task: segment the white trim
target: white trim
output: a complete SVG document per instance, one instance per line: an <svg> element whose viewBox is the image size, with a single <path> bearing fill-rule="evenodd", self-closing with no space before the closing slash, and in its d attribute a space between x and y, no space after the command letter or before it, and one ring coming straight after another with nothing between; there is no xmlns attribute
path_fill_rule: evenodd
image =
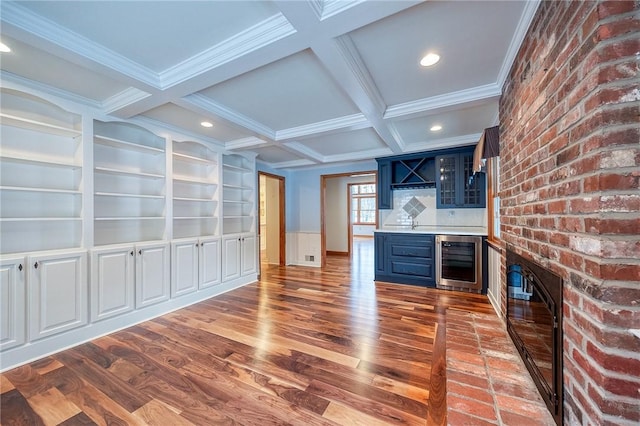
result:
<svg viewBox="0 0 640 426"><path fill-rule="evenodd" d="M83 36L37 14L14 2L4 2L2 10L2 21L14 26L59 46L69 51L128 76L134 79L145 83L153 87L159 88L160 84L157 73L101 45L90 40Z"/></svg>
<svg viewBox="0 0 640 426"><path fill-rule="evenodd" d="M380 92L362 59L359 54L357 48L351 38L346 34L335 39L335 43L336 49L343 59L345 64L356 79L369 100L375 107L379 113L383 113L387 107Z"/></svg>
<svg viewBox="0 0 640 426"><path fill-rule="evenodd" d="M336 118L301 126L276 131L276 140L278 141L297 138L335 130L357 126L366 127L370 127L370 124L364 114L359 113Z"/></svg>
<svg viewBox="0 0 640 426"><path fill-rule="evenodd" d="M248 137L230 141L225 143L225 148L228 150L233 150L251 148L258 148L262 145L268 144L269 142L259 138L255 137Z"/></svg>
<svg viewBox="0 0 640 426"><path fill-rule="evenodd" d="M252 131L271 140L275 140L275 131L263 124L249 118L220 104L201 94L192 94L181 98L182 106L190 104L212 115L218 116L241 127Z"/></svg>
<svg viewBox="0 0 640 426"><path fill-rule="evenodd" d="M428 112L435 112L441 109L481 100L487 100L501 96L501 88L496 84L492 83L458 91L414 101L390 106L385 112L383 118L388 119L400 117L407 118L406 115Z"/></svg>
<svg viewBox="0 0 640 426"><path fill-rule="evenodd" d="M72 93L49 85L31 80L3 70L0 70L0 87L5 87L4 81L22 86L27 89L56 97L74 103L90 107L101 111L102 104L101 102L78 95Z"/></svg>
<svg viewBox="0 0 640 426"><path fill-rule="evenodd" d="M207 71L237 59L249 53L296 33L295 29L283 15L279 13L262 21L255 25L219 43L214 46L195 55L161 72L159 76L162 89L166 89L186 81Z"/></svg>
<svg viewBox="0 0 640 426"><path fill-rule="evenodd" d="M508 76L516 56L525 37L531 23L542 0L530 0L525 2L525 7L517 26L506 53L501 67L498 73L497 81L496 83L501 90Z"/></svg>
<svg viewBox="0 0 640 426"><path fill-rule="evenodd" d="M134 87L130 87L110 97L101 103L105 114L111 114L125 107L140 101L152 95L151 94L138 89Z"/></svg>
<svg viewBox="0 0 640 426"><path fill-rule="evenodd" d="M430 151L443 148L461 147L467 145L472 145L477 143L482 134L482 132L454 137L432 140L409 144L406 148L405 153L408 153L424 151Z"/></svg>
<svg viewBox="0 0 640 426"><path fill-rule="evenodd" d="M323 0L325 1L315 2L321 4L321 12L318 18L322 21L340 13L353 7L359 4L364 2L364 0ZM312 4L317 13L316 9L317 5Z"/></svg>

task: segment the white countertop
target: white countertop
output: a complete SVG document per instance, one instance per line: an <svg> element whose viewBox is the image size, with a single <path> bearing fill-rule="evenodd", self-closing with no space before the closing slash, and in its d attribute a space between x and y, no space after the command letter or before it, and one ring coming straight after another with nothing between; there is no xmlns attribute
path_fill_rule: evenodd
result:
<svg viewBox="0 0 640 426"><path fill-rule="evenodd" d="M410 226L398 225L400 226L384 226L386 227L376 229L375 232L403 233L422 234L420 233L429 234L456 235L473 235L486 236L488 235L486 227L456 226L441 226L437 225L425 226L417 226L412 230Z"/></svg>

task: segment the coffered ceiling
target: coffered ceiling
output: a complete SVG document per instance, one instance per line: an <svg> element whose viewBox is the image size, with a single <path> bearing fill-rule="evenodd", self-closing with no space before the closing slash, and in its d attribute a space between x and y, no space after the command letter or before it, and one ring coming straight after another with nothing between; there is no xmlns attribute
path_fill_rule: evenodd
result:
<svg viewBox="0 0 640 426"><path fill-rule="evenodd" d="M20 82L89 105L115 117L162 126L227 149L256 151L259 159L275 169L358 161L378 157L475 143L483 129L498 123L497 105L501 87L539 1L407 1L401 0L193 1L5 1L0 2L1 38L13 51L0 54L2 80ZM419 60L428 52L437 52L442 60L432 67L420 67ZM439 132L429 131L436 123L443 127ZM201 127L202 120L214 124L209 128Z"/></svg>

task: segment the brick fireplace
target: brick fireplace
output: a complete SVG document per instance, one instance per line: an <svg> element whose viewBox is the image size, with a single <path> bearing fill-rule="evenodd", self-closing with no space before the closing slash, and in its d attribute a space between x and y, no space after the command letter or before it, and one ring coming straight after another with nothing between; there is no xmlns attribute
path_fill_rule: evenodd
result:
<svg viewBox="0 0 640 426"><path fill-rule="evenodd" d="M637 424L640 420L640 339L629 330L640 329L640 79L640 1L542 1L503 88L500 110L501 134L501 194L502 238L516 253L558 274L563 280L563 343L564 423L569 424ZM506 304L506 273L502 272L502 313Z"/></svg>

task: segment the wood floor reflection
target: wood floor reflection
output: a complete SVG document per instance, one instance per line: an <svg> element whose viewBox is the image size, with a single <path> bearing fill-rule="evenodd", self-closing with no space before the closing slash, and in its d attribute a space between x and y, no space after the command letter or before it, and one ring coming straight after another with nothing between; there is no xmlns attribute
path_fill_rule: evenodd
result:
<svg viewBox="0 0 640 426"><path fill-rule="evenodd" d="M1 374L0 423L29 425L48 424L145 424L170 425L251 424L342 425L409 424L443 423L444 419L443 334L444 311L449 308L491 313L486 297L373 281L373 241L365 240L355 242L352 257L329 257L327 268L265 266L259 282Z"/></svg>

